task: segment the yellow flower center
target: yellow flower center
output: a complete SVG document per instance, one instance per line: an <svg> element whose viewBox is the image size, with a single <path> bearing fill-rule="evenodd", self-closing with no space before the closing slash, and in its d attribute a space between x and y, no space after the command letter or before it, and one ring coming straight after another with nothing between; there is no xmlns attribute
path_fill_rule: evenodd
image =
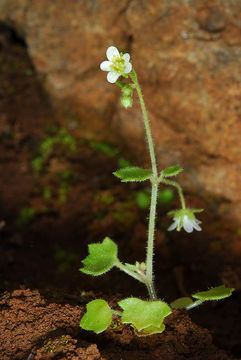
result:
<svg viewBox="0 0 241 360"><path fill-rule="evenodd" d="M125 61L123 57L124 56L120 54L120 58L119 56L113 56L112 63L112 65L110 67L111 71L113 71L119 73L123 73L125 69L126 65L125 67Z"/></svg>

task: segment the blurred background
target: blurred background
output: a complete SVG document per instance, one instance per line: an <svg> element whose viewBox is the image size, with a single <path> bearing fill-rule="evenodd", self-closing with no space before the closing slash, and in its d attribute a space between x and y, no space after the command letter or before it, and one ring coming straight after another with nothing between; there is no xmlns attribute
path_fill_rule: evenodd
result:
<svg viewBox="0 0 241 360"><path fill-rule="evenodd" d="M121 260L131 262L144 260L150 194L147 184L121 184L111 173L119 168L130 165L150 166L139 105L136 97L132 109L124 110L120 105L120 92L118 87L107 82L105 73L99 70L99 65L106 57L106 49L113 44L121 51L129 53L143 90L151 124L160 169L177 164L185 169L179 178L189 207L206 209L199 217L203 223L203 232L193 234L166 232L171 220L166 215L168 211L180 207L174 189L160 188L158 200L155 267L160 295L165 291L167 300L223 283L240 289L241 221L241 167L240 163L241 103L241 2L233 0L208 1L194 0L163 1L117 0L86 1L68 0L53 1L43 0L0 0L0 214L1 218L0 243L1 260L0 285L1 290L23 287L37 288L46 293L61 289L67 294L84 290L129 293L135 284L140 294L145 294L145 290L124 275L114 271L100 279L92 279L80 273L81 261L87 254L87 243L100 241L107 235L118 243Z"/></svg>
<svg viewBox="0 0 241 360"><path fill-rule="evenodd" d="M144 260L150 197L148 184L121 184L112 174L116 169L130 165L150 167L139 103L135 96L133 109L125 110L120 106L120 89L106 81L106 73L99 70L99 65L106 57L106 49L113 45L121 51L130 53L133 65L138 75L148 110L160 170L176 163L185 169L178 179L183 188L188 207L206 209L199 217L203 221L201 233L166 232L171 221L166 212L180 207L175 190L161 187L158 196L155 262L156 281L160 296L168 301L224 283L239 290L241 274L241 190L240 139L241 129L241 2L233 0L208 1L202 0L145 1L135 0L50 0L0 0L0 255L0 291L22 288L40 289L41 294L66 297L90 290L107 294L120 293L126 295L146 296L145 289L115 269L101 278L91 278L78 271L82 260L87 254L87 245L109 236L118 243L120 260L131 263ZM218 307L196 313L195 321L215 331L216 341L237 355L240 351L240 329L235 322L240 311L240 295L236 295ZM232 345L225 341L232 330ZM229 314L223 327L225 312ZM222 324L215 322L218 317Z"/></svg>

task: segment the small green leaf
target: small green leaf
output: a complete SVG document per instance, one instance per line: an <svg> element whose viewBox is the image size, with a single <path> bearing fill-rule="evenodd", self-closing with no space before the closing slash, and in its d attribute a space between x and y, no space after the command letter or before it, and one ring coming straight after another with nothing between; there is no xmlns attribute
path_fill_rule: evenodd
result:
<svg viewBox="0 0 241 360"><path fill-rule="evenodd" d="M186 308L186 306L188 306L194 303L192 299L189 297L183 297L179 298L172 302L170 305L172 308L177 309Z"/></svg>
<svg viewBox="0 0 241 360"><path fill-rule="evenodd" d="M161 301L144 301L137 298L127 298L117 303L124 310L122 314L122 322L131 324L135 327L137 331L142 333L142 335L150 335L150 334L162 332L165 328L163 321L165 317L172 313L171 308L165 303Z"/></svg>
<svg viewBox="0 0 241 360"><path fill-rule="evenodd" d="M217 287L215 287L207 291L204 291L193 294L192 296L197 299L204 300L218 300L223 299L230 296L235 289L233 288L228 288L224 286L226 285L221 285Z"/></svg>
<svg viewBox="0 0 241 360"><path fill-rule="evenodd" d="M81 262L86 266L78 270L84 273L96 276L100 275L108 271L112 268L117 257L117 246L110 238L106 237L102 243L92 244L88 245L89 251L89 255Z"/></svg>
<svg viewBox="0 0 241 360"><path fill-rule="evenodd" d="M144 181L148 179L152 176L152 170L148 169L144 169L137 167L126 167L112 173L117 177L120 178L122 182L129 182L140 181Z"/></svg>
<svg viewBox="0 0 241 360"><path fill-rule="evenodd" d="M82 318L80 323L80 327L85 330L88 330L93 331L97 334L101 333L102 332L107 329L110 325L112 320L112 314L111 309L106 301L101 299L97 299L92 301L87 304L87 311Z"/></svg>
<svg viewBox="0 0 241 360"><path fill-rule="evenodd" d="M179 173L183 171L184 170L177 165L173 165L175 166L171 166L165 169L161 172L161 175L164 177L170 177L178 175Z"/></svg>

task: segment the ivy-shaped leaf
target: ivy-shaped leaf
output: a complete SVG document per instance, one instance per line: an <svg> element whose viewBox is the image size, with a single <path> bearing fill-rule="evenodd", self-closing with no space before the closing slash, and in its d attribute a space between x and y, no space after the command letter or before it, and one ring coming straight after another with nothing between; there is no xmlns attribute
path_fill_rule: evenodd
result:
<svg viewBox="0 0 241 360"><path fill-rule="evenodd" d="M137 334L142 335L150 335L154 333L158 333L162 332L165 328L163 321L165 317L172 313L171 308L165 303L161 301L144 301L137 298L127 298L118 302L120 307L124 310L122 314L122 323L130 323L137 330Z"/></svg>
<svg viewBox="0 0 241 360"><path fill-rule="evenodd" d="M112 268L117 257L117 246L110 238L106 237L102 243L90 244L89 246L88 244L89 254L82 262L84 265L84 268L78 269L84 273L96 276L100 275L108 271Z"/></svg>
<svg viewBox="0 0 241 360"><path fill-rule="evenodd" d="M172 302L170 305L172 308L177 309L185 308L190 305L194 303L192 299L189 297L182 297L180 298L179 298Z"/></svg>
<svg viewBox="0 0 241 360"><path fill-rule="evenodd" d="M221 285L217 287L215 287L207 291L204 291L196 293L191 296L195 298L195 299L206 300L218 300L223 299L230 296L235 289L233 288L228 288L224 286L226 285Z"/></svg>
<svg viewBox="0 0 241 360"><path fill-rule="evenodd" d="M144 169L137 167L125 167L127 168L123 168L112 173L117 177L120 178L122 182L127 182L144 181L148 179L153 175L152 170L148 169Z"/></svg>
<svg viewBox="0 0 241 360"><path fill-rule="evenodd" d="M179 173L183 171L184 170L177 165L173 165L175 166L171 166L165 169L161 172L161 175L164 177L170 177L178 175Z"/></svg>
<svg viewBox="0 0 241 360"><path fill-rule="evenodd" d="M98 334L104 331L110 326L112 319L112 314L111 309L106 301L102 299L97 299L92 301L87 304L87 311L82 318L80 323L80 327L85 330L88 330L93 331L97 334Z"/></svg>

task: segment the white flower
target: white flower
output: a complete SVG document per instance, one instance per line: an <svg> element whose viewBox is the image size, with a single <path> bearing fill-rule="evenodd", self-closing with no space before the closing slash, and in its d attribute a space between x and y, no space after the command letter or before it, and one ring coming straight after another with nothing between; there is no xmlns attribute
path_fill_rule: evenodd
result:
<svg viewBox="0 0 241 360"><path fill-rule="evenodd" d="M100 69L104 71L108 71L107 78L108 82L113 83L115 83L119 77L123 74L127 74L131 72L132 68L132 64L129 61L131 56L127 53L123 54L119 52L117 48L113 46L112 46L107 49L106 55L108 60L109 61L103 61L100 65Z"/></svg>
<svg viewBox="0 0 241 360"><path fill-rule="evenodd" d="M182 226L186 232L191 233L194 229L198 231L202 230L199 224L201 224L201 220L200 222L194 215L195 212L200 212L204 210L194 209L182 209L180 210L172 211L168 214L174 214L173 223L169 226L168 231L173 231L171 230L177 229L177 231L181 231Z"/></svg>

